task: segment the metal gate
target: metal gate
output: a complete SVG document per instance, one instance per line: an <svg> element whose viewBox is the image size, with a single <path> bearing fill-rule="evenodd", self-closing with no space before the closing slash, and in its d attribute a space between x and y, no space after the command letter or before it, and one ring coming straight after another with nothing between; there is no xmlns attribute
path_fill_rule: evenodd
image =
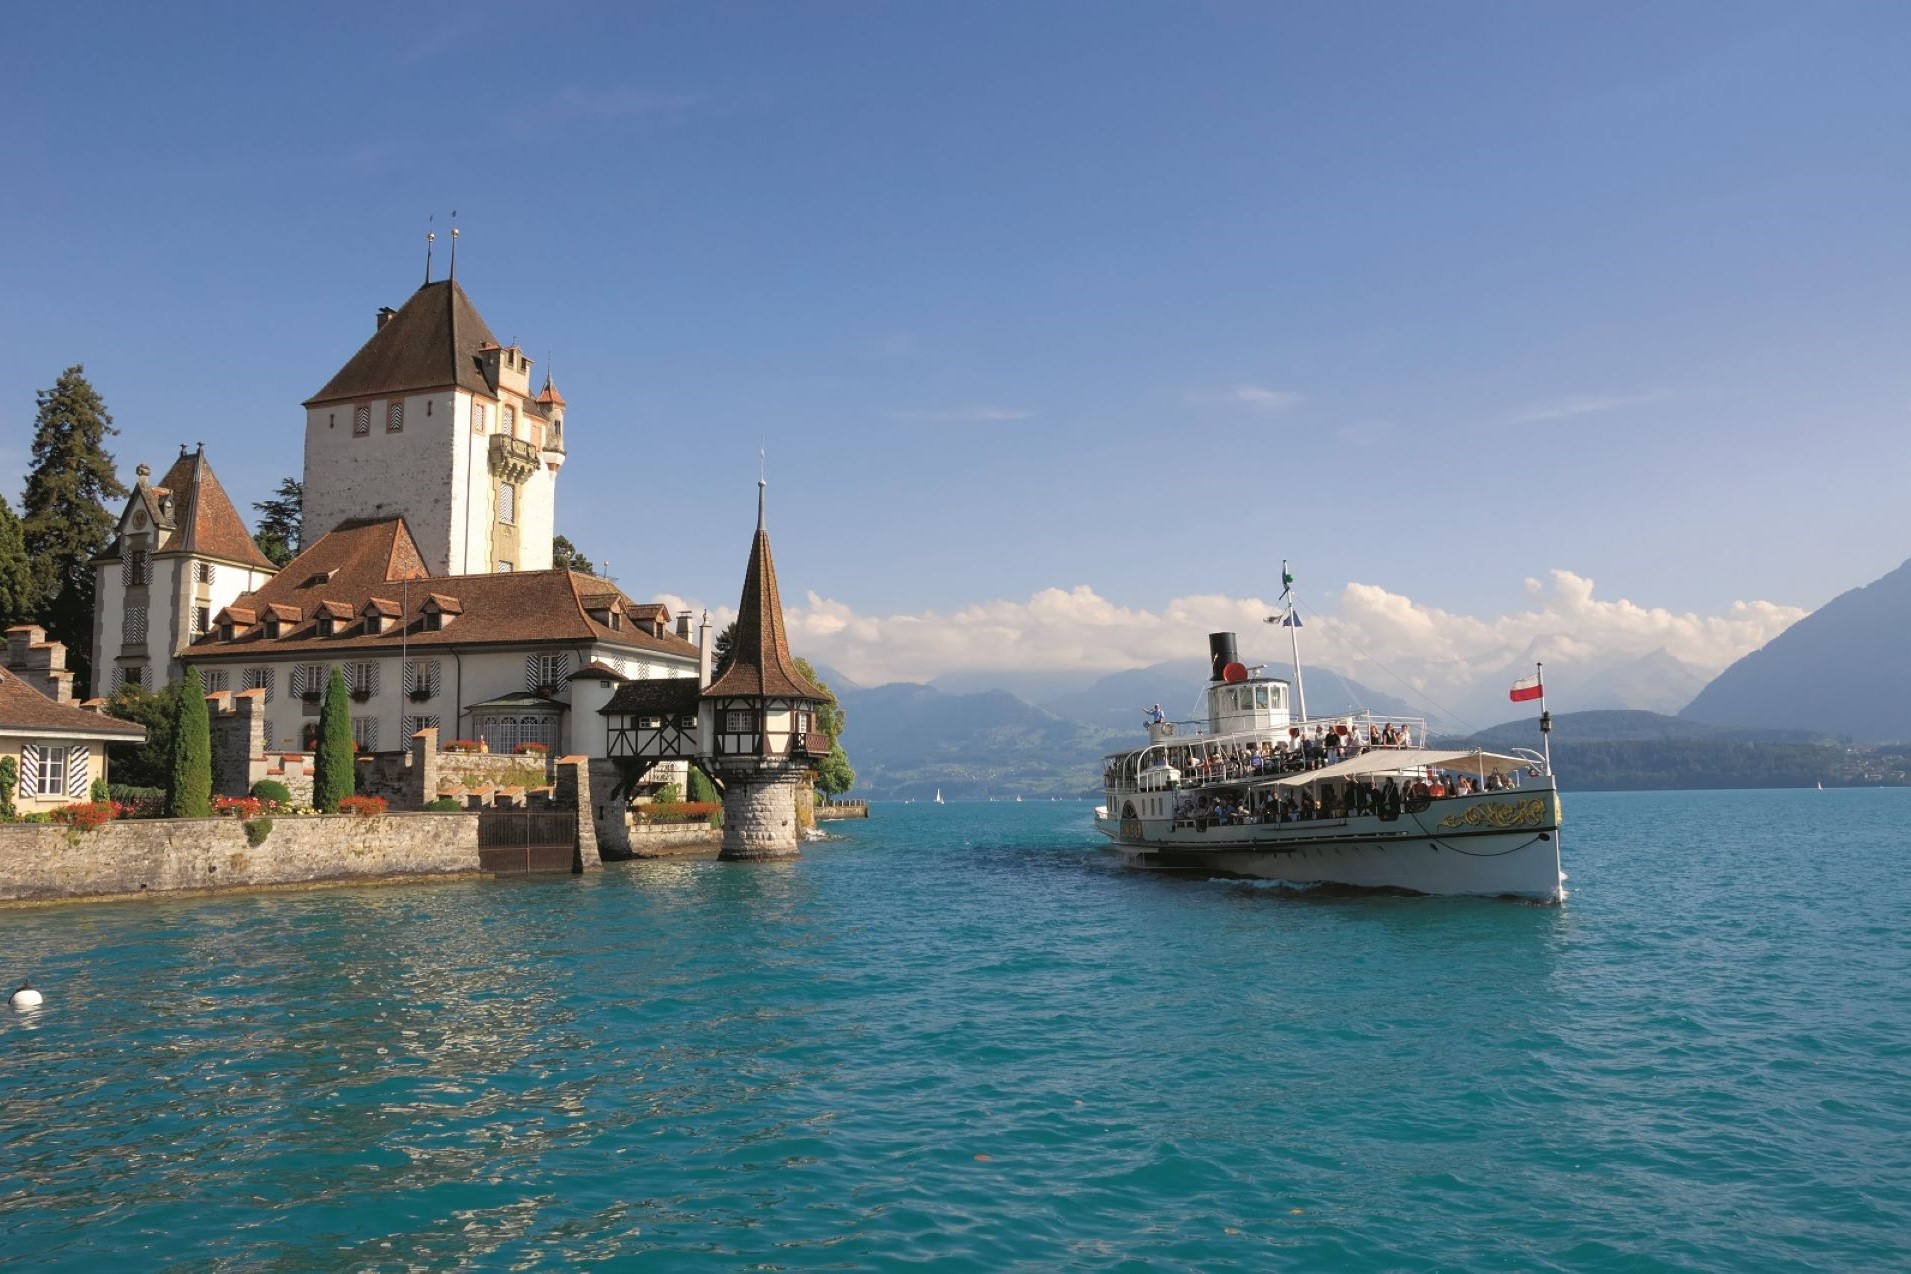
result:
<svg viewBox="0 0 1911 1274"><path fill-rule="evenodd" d="M546 873L571 873L577 868L576 811L486 811L480 813L478 829L480 868L498 874Z"/></svg>

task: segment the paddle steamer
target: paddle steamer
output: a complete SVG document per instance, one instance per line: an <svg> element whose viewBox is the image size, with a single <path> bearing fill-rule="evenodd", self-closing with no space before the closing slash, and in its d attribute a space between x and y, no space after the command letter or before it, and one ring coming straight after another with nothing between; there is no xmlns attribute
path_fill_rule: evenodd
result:
<svg viewBox="0 0 1911 1274"><path fill-rule="evenodd" d="M1302 699L1295 711L1292 685L1237 661L1235 633L1210 634L1211 678L1205 692L1205 717L1193 721L1149 720L1147 745L1105 757L1104 803L1095 810L1096 826L1125 864L1140 869L1449 895L1508 896L1555 903L1564 897L1559 852L1560 802L1548 755L1519 748L1503 753L1427 746L1425 720L1356 713L1309 719Z"/></svg>

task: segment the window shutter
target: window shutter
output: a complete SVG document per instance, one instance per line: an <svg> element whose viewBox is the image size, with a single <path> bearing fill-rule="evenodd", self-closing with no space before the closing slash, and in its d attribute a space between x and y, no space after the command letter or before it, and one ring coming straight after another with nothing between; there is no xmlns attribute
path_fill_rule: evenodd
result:
<svg viewBox="0 0 1911 1274"><path fill-rule="evenodd" d="M23 798L31 798L36 794L41 760L40 746L36 744L28 743L22 746L19 782L19 795Z"/></svg>
<svg viewBox="0 0 1911 1274"><path fill-rule="evenodd" d="M75 744L68 749L67 795L71 800L78 801L85 799L90 789L90 748L84 744Z"/></svg>
<svg viewBox="0 0 1911 1274"><path fill-rule="evenodd" d="M527 692L535 692L540 684L538 677L540 669L538 655L527 655L525 659L525 688Z"/></svg>

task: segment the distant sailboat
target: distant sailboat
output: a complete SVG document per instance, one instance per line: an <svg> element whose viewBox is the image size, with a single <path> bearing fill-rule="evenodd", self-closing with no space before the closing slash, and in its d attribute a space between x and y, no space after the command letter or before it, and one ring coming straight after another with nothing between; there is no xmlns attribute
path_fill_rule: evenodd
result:
<svg viewBox="0 0 1911 1274"><path fill-rule="evenodd" d="M934 797L934 803L940 805L945 804L945 801L939 788L938 788Z"/></svg>

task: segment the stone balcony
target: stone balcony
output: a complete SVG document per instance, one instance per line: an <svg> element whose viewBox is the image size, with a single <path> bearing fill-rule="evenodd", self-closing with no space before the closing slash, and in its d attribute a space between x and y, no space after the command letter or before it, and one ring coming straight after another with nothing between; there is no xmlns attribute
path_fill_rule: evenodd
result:
<svg viewBox="0 0 1911 1274"><path fill-rule="evenodd" d="M539 470L542 462L538 447L530 442L500 434L491 436L489 451L489 467L492 474L505 481L519 484Z"/></svg>

